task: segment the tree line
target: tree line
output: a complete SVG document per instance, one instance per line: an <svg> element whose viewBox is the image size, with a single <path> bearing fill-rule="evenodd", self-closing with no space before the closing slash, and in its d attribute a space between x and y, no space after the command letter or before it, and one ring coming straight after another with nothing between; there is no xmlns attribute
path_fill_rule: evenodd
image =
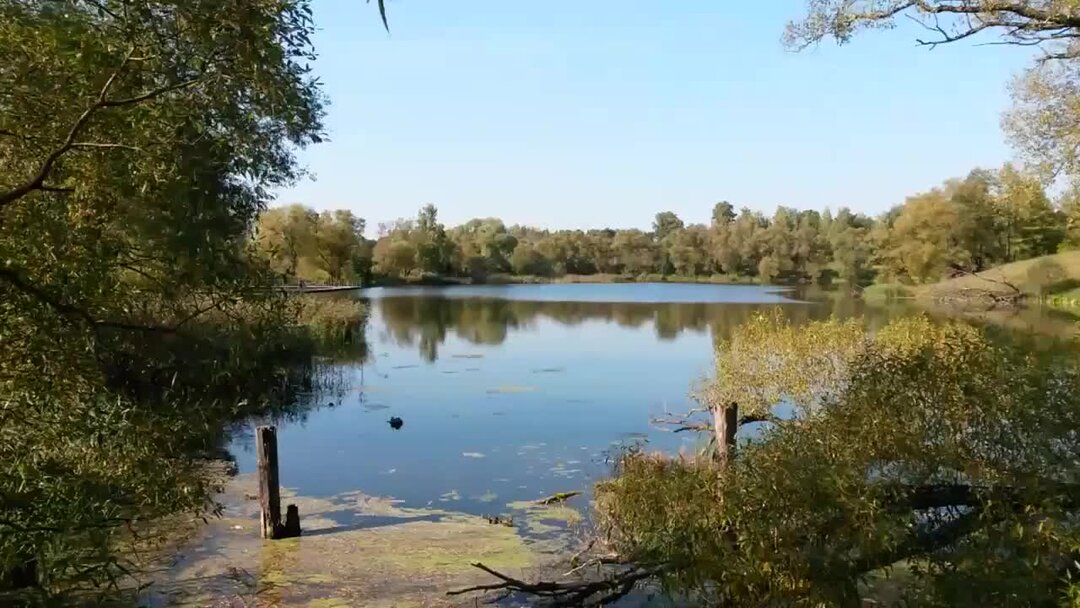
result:
<svg viewBox="0 0 1080 608"><path fill-rule="evenodd" d="M507 275L545 278L609 275L631 278L686 277L769 282L928 283L962 272L977 272L996 265L1036 257L1080 246L1080 191L1068 190L1054 201L1047 193L1042 179L1008 164L996 170L978 169L914 196L875 218L843 207L835 212L778 207L771 216L724 201L713 205L710 224L689 224L669 210L657 214L650 229L552 230L507 224L499 218L477 218L450 229L440 222L435 205L423 206L415 219L402 219L379 225L375 241L364 238L365 221L344 210L319 213L299 205L268 210L260 219L257 241L273 268L288 280L365 282L374 277L402 280L459 276L480 282Z"/></svg>

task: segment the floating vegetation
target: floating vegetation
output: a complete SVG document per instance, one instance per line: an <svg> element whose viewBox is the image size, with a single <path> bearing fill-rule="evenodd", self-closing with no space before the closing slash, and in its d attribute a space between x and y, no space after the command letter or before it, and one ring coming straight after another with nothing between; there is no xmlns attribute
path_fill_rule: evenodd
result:
<svg viewBox="0 0 1080 608"><path fill-rule="evenodd" d="M442 370L441 373L447 375L449 375L458 374L459 372L455 370Z"/></svg>
<svg viewBox="0 0 1080 608"><path fill-rule="evenodd" d="M497 494L489 490L484 493L478 496L472 497L472 499L482 503L491 503L498 499L498 495Z"/></svg>
<svg viewBox="0 0 1080 608"><path fill-rule="evenodd" d="M407 365L400 365L391 367L392 370L397 370L412 369L420 367L419 365L415 364L409 364Z"/></svg>
<svg viewBox="0 0 1080 608"><path fill-rule="evenodd" d="M489 582L490 578L469 564L479 561L501 571L516 572L542 567L553 558L543 550L544 545L523 539L512 526L491 524L487 519L449 511L403 508L398 501L351 492L328 498L304 497L283 489L283 500L300 505L304 537L264 542L258 535L258 505L242 498L254 490L255 476L245 475L231 481L221 502L225 505L223 517L204 526L191 546L180 548L176 554L163 555L161 565L140 590L140 605L190 605L194 606L239 605L307 608L451 606L444 594L446 589ZM378 517L380 524L360 529L347 523L352 519Z"/></svg>
<svg viewBox="0 0 1080 608"><path fill-rule="evenodd" d="M450 358L459 359L480 359L484 358L484 354L453 354Z"/></svg>
<svg viewBox="0 0 1080 608"><path fill-rule="evenodd" d="M389 409L391 406L379 403L364 403L360 405L365 411L371 412Z"/></svg>
<svg viewBox="0 0 1080 608"><path fill-rule="evenodd" d="M471 367L472 368L467 368L463 371L470 372L477 372L481 371L481 368Z"/></svg>
<svg viewBox="0 0 1080 608"><path fill-rule="evenodd" d="M445 493L440 496L440 502L457 501L461 499L461 496L457 490L451 490Z"/></svg>
<svg viewBox="0 0 1080 608"><path fill-rule="evenodd" d="M464 458L481 459L487 457L483 453L475 452L466 452L462 454Z"/></svg>
<svg viewBox="0 0 1080 608"><path fill-rule="evenodd" d="M522 519L526 522L535 521L546 525L559 524L558 528L565 528L579 524L583 521L583 516L578 510L561 504L544 505L534 501L516 501L507 504L507 508L523 515Z"/></svg>
<svg viewBox="0 0 1080 608"><path fill-rule="evenodd" d="M539 389L534 386L510 385L509 385L487 390L487 394L516 394L533 392Z"/></svg>
<svg viewBox="0 0 1080 608"><path fill-rule="evenodd" d="M565 367L554 367L550 368L542 368L533 370L533 374L546 373L560 373L565 371Z"/></svg>

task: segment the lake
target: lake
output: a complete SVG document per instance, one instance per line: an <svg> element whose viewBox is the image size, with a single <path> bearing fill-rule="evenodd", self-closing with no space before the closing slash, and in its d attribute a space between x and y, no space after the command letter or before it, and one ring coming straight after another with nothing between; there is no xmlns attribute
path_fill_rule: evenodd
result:
<svg viewBox="0 0 1080 608"><path fill-rule="evenodd" d="M700 449L702 438L657 429L650 420L666 413L683 413L695 405L690 393L711 373L715 345L756 312L777 306L796 323L831 317L860 318L871 329L913 310L904 306L871 306L855 298L776 287L680 284L556 284L540 285L372 289L336 297L361 297L371 309L363 343L329 353L320 363L325 388L301 396L301 414L277 421L281 478L286 503L298 503L304 534L300 539L260 541L252 430L257 420L239 426L229 447L240 469L223 494L224 513L201 530L146 593L149 605L364 606L458 606L445 591L492 582L490 576L472 567L474 561L523 578L559 578L567 555L580 547L593 483L611 474L612 456L629 447L669 452ZM979 316L1028 336L1075 331L1075 317L1046 310L994 310ZM583 492L563 505L538 508L536 500L562 492ZM620 601L619 606L657 605L646 590ZM510 517L509 526L494 525L482 516ZM389 425L391 417L402 420L400 429Z"/></svg>
<svg viewBox="0 0 1080 608"><path fill-rule="evenodd" d="M411 507L448 506L471 514L505 513L508 503L545 497L556 492L588 490L592 482L610 471L609 454L630 444L668 451L694 448L699 438L686 434L675 435L650 424L651 418L692 408L691 390L711 372L714 342L758 310L779 305L796 320L868 314L861 303L849 299L808 301L788 289L744 285L656 284L563 284L432 288L370 289L357 293L371 305L365 361L333 363L348 390L316 396L317 407L304 420L280 425L279 436L282 483L307 496L330 496L351 490L396 498ZM248 434L233 445L241 472L253 471L256 463ZM392 415L405 423L399 431L387 424ZM887 316L873 311L872 319Z"/></svg>

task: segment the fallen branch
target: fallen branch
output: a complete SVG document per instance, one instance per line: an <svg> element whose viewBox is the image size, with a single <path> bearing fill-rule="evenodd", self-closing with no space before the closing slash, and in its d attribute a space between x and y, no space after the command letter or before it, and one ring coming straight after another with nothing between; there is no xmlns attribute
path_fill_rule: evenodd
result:
<svg viewBox="0 0 1080 608"><path fill-rule="evenodd" d="M474 563L473 566L497 578L501 582L475 586L447 592L447 596L455 596L469 593L499 591L526 594L540 599L546 605L555 608L594 605L604 605L626 596L641 582L657 576L664 571L664 567L647 567L629 566L608 578L593 581L541 582L529 583L498 572L480 563Z"/></svg>

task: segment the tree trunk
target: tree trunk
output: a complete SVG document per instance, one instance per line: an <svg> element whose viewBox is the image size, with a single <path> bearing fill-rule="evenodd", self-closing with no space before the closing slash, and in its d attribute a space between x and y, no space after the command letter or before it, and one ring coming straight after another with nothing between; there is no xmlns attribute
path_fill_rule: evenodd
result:
<svg viewBox="0 0 1080 608"><path fill-rule="evenodd" d="M736 434L738 430L738 404L730 403L724 406L713 409L715 438L716 442L716 461L724 466L735 456L736 444Z"/></svg>

